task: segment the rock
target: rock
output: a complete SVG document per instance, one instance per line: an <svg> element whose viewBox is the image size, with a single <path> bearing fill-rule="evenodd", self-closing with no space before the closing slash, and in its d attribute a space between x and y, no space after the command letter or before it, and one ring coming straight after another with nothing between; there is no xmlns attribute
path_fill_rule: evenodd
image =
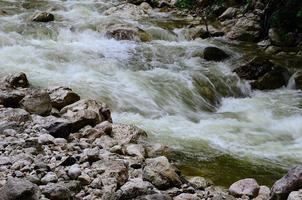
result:
<svg viewBox="0 0 302 200"><path fill-rule="evenodd" d="M72 179L77 179L81 174L81 169L79 165L77 164L75 164L71 166L68 171L68 176Z"/></svg>
<svg viewBox="0 0 302 200"><path fill-rule="evenodd" d="M302 90L302 71L299 71L295 73L294 76L295 84L295 88L298 89Z"/></svg>
<svg viewBox="0 0 302 200"><path fill-rule="evenodd" d="M151 41L152 36L143 30L137 27L131 26L133 25L121 24L117 24L107 27L106 36L109 38L113 38L117 40L131 40L140 42L146 42Z"/></svg>
<svg viewBox="0 0 302 200"><path fill-rule="evenodd" d="M298 191L294 191L290 193L287 199L288 200L301 200L302 198L302 189Z"/></svg>
<svg viewBox="0 0 302 200"><path fill-rule="evenodd" d="M77 161L77 159L71 156L67 157L61 164L60 162L60 166L70 166L74 165Z"/></svg>
<svg viewBox="0 0 302 200"><path fill-rule="evenodd" d="M195 189L199 190L203 190L207 187L211 185L205 178L201 177L192 177L189 181L190 185L192 185Z"/></svg>
<svg viewBox="0 0 302 200"><path fill-rule="evenodd" d="M59 180L58 179L57 175L53 172L48 172L41 180L41 182L42 184L55 183Z"/></svg>
<svg viewBox="0 0 302 200"><path fill-rule="evenodd" d="M39 198L39 190L38 186L34 184L29 181L17 178L13 178L9 177L5 185L0 189L0 199L3 200L38 200Z"/></svg>
<svg viewBox="0 0 302 200"><path fill-rule="evenodd" d="M136 156L140 158L144 158L146 156L146 152L144 147L142 146L144 145L138 144L129 144L128 146L127 144L126 151L127 155L134 156Z"/></svg>
<svg viewBox="0 0 302 200"><path fill-rule="evenodd" d="M154 185L159 189L166 189L172 187L179 187L182 183L181 179L166 157L162 156L159 157L146 159L145 164L146 165L143 169L143 179L150 182Z"/></svg>
<svg viewBox="0 0 302 200"><path fill-rule="evenodd" d="M127 0L127 3L136 4L134 5L139 5L144 2L146 1L144 0Z"/></svg>
<svg viewBox="0 0 302 200"><path fill-rule="evenodd" d="M172 200L172 199L169 195L163 194L150 194L152 195L147 195L136 198L135 200Z"/></svg>
<svg viewBox="0 0 302 200"><path fill-rule="evenodd" d="M20 87L25 88L29 86L29 84L26 74L22 72L18 73L17 73L6 76L5 80L11 87L16 88Z"/></svg>
<svg viewBox="0 0 302 200"><path fill-rule="evenodd" d="M248 80L256 80L264 75L268 72L273 71L273 70L275 66L272 62L266 59L260 57L256 57L251 60L243 65L242 65L234 70L234 71L240 78Z"/></svg>
<svg viewBox="0 0 302 200"><path fill-rule="evenodd" d="M39 144L45 145L50 144L52 144L54 140L54 137L52 135L48 134L43 134L39 136L38 139Z"/></svg>
<svg viewBox="0 0 302 200"><path fill-rule="evenodd" d="M283 32L274 28L271 28L269 31L269 38L272 44L278 46L293 46L297 45L296 37L295 35L291 33L287 33L283 35L279 35Z"/></svg>
<svg viewBox="0 0 302 200"><path fill-rule="evenodd" d="M17 90L0 90L0 104L4 106L5 107L11 107L15 108L19 106L19 102L23 99L25 95L24 92Z"/></svg>
<svg viewBox="0 0 302 200"><path fill-rule="evenodd" d="M12 159L10 157L4 156L0 156L0 166L7 165L11 165L12 163Z"/></svg>
<svg viewBox="0 0 302 200"><path fill-rule="evenodd" d="M277 181L275 183L271 189L271 194L270 199L273 200L286 200L289 194L293 191L295 191L301 189L302 185L302 164L291 169L287 172L287 174Z"/></svg>
<svg viewBox="0 0 302 200"><path fill-rule="evenodd" d="M114 16L120 17L128 19L132 19L137 20L149 17L149 15L148 11L143 9L139 6L133 4L127 3L119 5L118 6L109 8L109 9L104 12L105 15Z"/></svg>
<svg viewBox="0 0 302 200"><path fill-rule="evenodd" d="M49 88L48 91L51 101L53 107L58 109L59 110L66 106L76 102L80 100L80 96L74 92L69 88L63 87L57 87L53 88Z"/></svg>
<svg viewBox="0 0 302 200"><path fill-rule="evenodd" d="M230 56L227 54L222 50L216 47L206 47L204 50L204 59L210 61L221 61L228 58Z"/></svg>
<svg viewBox="0 0 302 200"><path fill-rule="evenodd" d="M90 176L84 173L82 173L78 178L78 179L82 185L89 185L91 183L91 179Z"/></svg>
<svg viewBox="0 0 302 200"><path fill-rule="evenodd" d="M260 186L259 192L258 196L253 200L268 200L270 196L270 188L269 188L266 186Z"/></svg>
<svg viewBox="0 0 302 200"><path fill-rule="evenodd" d="M146 132L139 128L135 126L131 125L117 124L113 124L112 127L112 137L117 140L119 144L137 143L140 138L143 137L147 137L147 136Z"/></svg>
<svg viewBox="0 0 302 200"><path fill-rule="evenodd" d="M183 193L179 195L172 199L175 200L201 200L201 198L200 198L195 194Z"/></svg>
<svg viewBox="0 0 302 200"><path fill-rule="evenodd" d="M259 191L260 187L255 179L247 178L248 179L243 179L236 182L231 185L229 189L229 193L237 198L239 198L243 196L247 196L251 198L254 198L258 196Z"/></svg>
<svg viewBox="0 0 302 200"><path fill-rule="evenodd" d="M90 163L96 162L96 161L100 160L100 158L99 153L100 155L99 148L98 147L92 148L84 149L83 155L84 154L83 158L81 158L81 162L86 162L86 161Z"/></svg>
<svg viewBox="0 0 302 200"><path fill-rule="evenodd" d="M47 22L54 21L54 15L50 13L46 12L38 12L40 13L36 13L32 18L32 21L37 22Z"/></svg>
<svg viewBox="0 0 302 200"><path fill-rule="evenodd" d="M30 94L26 95L20 103L21 107L28 111L29 113L34 114L42 115L42 116L51 114L50 113L52 108L51 103L50 97L48 93L46 91L42 90L35 90Z"/></svg>
<svg viewBox="0 0 302 200"><path fill-rule="evenodd" d="M270 90L279 88L283 86L286 86L288 82L290 76L288 71L286 69L280 68L276 68L272 71L267 73L263 76L261 77L257 80L251 83L251 85L253 89L266 90Z"/></svg>
<svg viewBox="0 0 302 200"><path fill-rule="evenodd" d="M260 37L261 32L261 28L259 20L254 17L255 18L243 17L241 18L239 18L237 22L232 26L230 31L228 32L226 36L230 39L233 40L238 40L242 41L253 42L257 41Z"/></svg>
<svg viewBox="0 0 302 200"><path fill-rule="evenodd" d="M0 108L0 121L15 122L18 124L24 123L31 120L31 117L29 113L22 109L16 108L15 109L11 108Z"/></svg>
<svg viewBox="0 0 302 200"><path fill-rule="evenodd" d="M112 131L112 123L109 122L109 121L105 121L95 126L94 128L98 130L103 132L108 135L111 135Z"/></svg>
<svg viewBox="0 0 302 200"><path fill-rule="evenodd" d="M63 118L64 118L70 121L72 131L75 132L84 127L88 125L94 126L99 123L107 120L108 121L112 121L109 109L103 104L95 102L97 101L91 100L86 100L84 99L67 106L63 108L60 112Z"/></svg>
<svg viewBox="0 0 302 200"><path fill-rule="evenodd" d="M231 7L227 8L219 17L219 20L233 19L237 14L238 13L238 9L233 7Z"/></svg>
<svg viewBox="0 0 302 200"><path fill-rule="evenodd" d="M150 183L141 179L137 178L133 179L131 179L120 188L118 192L119 194L119 199L124 200L133 199L139 196L151 194L153 194L155 193L154 188L154 186Z"/></svg>
<svg viewBox="0 0 302 200"><path fill-rule="evenodd" d="M52 183L48 184L42 188L42 192L48 199L53 200L70 200L71 198L71 191L61 183Z"/></svg>

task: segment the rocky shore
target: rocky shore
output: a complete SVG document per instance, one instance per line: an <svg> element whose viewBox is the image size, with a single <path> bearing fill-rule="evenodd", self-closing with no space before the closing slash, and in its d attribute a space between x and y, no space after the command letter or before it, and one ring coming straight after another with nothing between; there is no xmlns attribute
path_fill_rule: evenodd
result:
<svg viewBox="0 0 302 200"><path fill-rule="evenodd" d="M159 144L151 144L146 141L147 133L133 125L117 124L112 122L109 108L103 103L87 99L82 99L69 88L57 87L43 89L31 87L24 73L10 74L1 80L0 103L1 101L0 118L1 141L0 146L0 200L14 200L21 199L32 200L41 199L45 200L94 199L147 199L151 200L156 199L191 200L206 199L254 199L258 200L275 199L301 200L302 178L302 166L291 169L286 176L276 182L272 189L265 186L259 186L256 180L250 178L241 180L231 185L228 191L213 185L203 177L192 177L188 179L181 174L163 154L168 148Z"/></svg>

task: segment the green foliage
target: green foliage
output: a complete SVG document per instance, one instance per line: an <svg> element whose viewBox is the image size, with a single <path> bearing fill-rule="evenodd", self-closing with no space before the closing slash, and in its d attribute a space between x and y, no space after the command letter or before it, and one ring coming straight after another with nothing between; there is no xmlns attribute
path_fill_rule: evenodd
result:
<svg viewBox="0 0 302 200"><path fill-rule="evenodd" d="M196 1L194 0L177 0L176 4L175 5L179 8L184 9L188 9L193 8L194 5Z"/></svg>

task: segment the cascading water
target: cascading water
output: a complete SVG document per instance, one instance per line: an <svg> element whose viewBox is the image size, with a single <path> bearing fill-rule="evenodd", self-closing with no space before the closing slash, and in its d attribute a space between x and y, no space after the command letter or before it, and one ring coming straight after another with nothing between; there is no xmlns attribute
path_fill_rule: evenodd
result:
<svg viewBox="0 0 302 200"><path fill-rule="evenodd" d="M229 183L238 177L221 177L224 168L229 175L240 174L246 176L258 176L264 180L275 176L253 168L245 162L261 167L270 166L287 167L301 162L302 154L302 118L301 100L302 94L298 91L285 88L269 92L251 92L247 83L241 81L232 72L232 64L242 55L220 41L210 40L186 40L185 34L180 26L190 20L169 14L152 11L148 19L137 19L127 16L105 15L104 12L120 2L103 0L97 1L92 0L64 1L56 0L52 1L2 0L0 6L8 12L0 17L0 65L2 73L22 71L27 73L31 82L37 86L64 85L69 86L84 97L94 98L107 103L113 111L113 120L116 122L136 124L148 132L152 140L167 144L181 154L177 159L186 163L187 174L195 174L187 170L200 166L202 175L206 175L222 184L221 179L229 179ZM119 41L105 37L106 24L125 23L137 26L154 36L152 42ZM200 57L205 47L217 45L232 55L232 59L225 62L207 62ZM33 23L30 18L36 10L44 11L51 8L56 17L55 23Z"/></svg>

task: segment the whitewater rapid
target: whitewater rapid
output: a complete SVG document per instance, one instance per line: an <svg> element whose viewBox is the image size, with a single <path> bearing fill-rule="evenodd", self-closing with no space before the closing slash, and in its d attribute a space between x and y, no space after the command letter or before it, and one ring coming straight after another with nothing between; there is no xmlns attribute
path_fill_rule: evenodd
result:
<svg viewBox="0 0 302 200"><path fill-rule="evenodd" d="M300 163L302 159L302 128L301 91L285 88L267 92L251 91L248 83L240 80L232 71L234 62L243 56L242 52L235 51L219 39L198 40L190 41L185 39L181 29L166 30L155 22L167 22L173 16L154 11L152 20L137 20L114 16L107 16L103 13L119 1L58 1L42 1L31 8L24 8L25 1L0 1L0 7L9 13L0 17L0 63L1 73L24 71L35 86L65 85L80 93L83 97L94 98L108 104L113 112L113 121L138 125L149 133L152 140L166 144L177 150L201 160L224 154L256 163L275 163L284 167ZM153 34L155 38L152 42L142 43L131 41L119 41L107 38L100 28L103 24L116 21L134 24ZM232 55L232 60L221 63L207 62L198 56L206 46L218 46ZM33 23L29 19L36 10L45 10L54 6L52 13L56 16L56 21L47 24Z"/></svg>

